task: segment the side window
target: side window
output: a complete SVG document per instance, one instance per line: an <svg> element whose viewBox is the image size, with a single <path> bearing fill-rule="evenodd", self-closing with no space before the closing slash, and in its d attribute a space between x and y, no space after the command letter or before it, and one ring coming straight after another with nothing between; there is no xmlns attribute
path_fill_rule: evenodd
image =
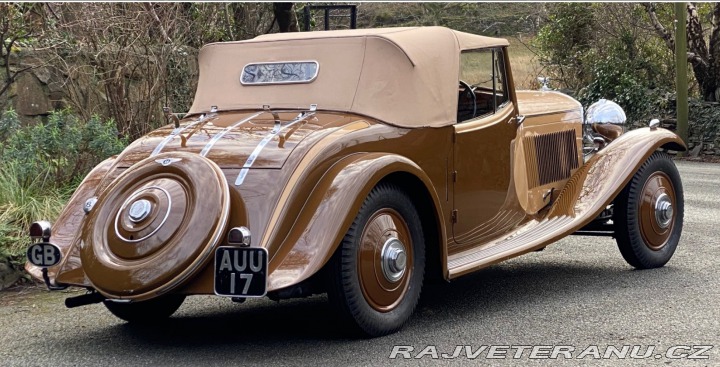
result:
<svg viewBox="0 0 720 367"><path fill-rule="evenodd" d="M460 62L460 71L458 113L457 119L458 123L478 117L492 114L509 101L507 88L506 73L503 51L501 48L493 48L465 51L461 53Z"/></svg>

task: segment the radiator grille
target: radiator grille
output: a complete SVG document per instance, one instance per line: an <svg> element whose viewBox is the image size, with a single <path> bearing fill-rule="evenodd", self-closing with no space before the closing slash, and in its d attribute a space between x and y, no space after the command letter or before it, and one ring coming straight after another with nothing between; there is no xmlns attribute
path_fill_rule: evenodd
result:
<svg viewBox="0 0 720 367"><path fill-rule="evenodd" d="M571 170L578 169L578 156L575 132L574 130L566 130L560 132L528 136L524 138L528 184L532 188L567 179L570 177Z"/></svg>

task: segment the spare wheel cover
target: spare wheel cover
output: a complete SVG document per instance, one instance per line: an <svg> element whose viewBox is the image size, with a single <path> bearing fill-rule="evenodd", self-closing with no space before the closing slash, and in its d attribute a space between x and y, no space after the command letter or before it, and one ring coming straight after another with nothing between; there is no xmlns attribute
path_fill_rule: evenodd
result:
<svg viewBox="0 0 720 367"><path fill-rule="evenodd" d="M84 271L95 288L102 294L109 297L143 300L159 296L183 284L210 261L213 250L225 231L229 214L230 200L228 184L220 168L210 160L195 154L174 152L161 154L140 161L116 178L99 197L83 228L82 235L81 258Z"/></svg>

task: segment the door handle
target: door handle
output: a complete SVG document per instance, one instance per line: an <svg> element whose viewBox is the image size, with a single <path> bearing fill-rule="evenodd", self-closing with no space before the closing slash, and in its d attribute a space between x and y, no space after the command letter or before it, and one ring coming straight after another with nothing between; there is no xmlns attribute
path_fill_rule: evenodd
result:
<svg viewBox="0 0 720 367"><path fill-rule="evenodd" d="M517 115L514 119L517 125L521 125L524 121L525 120L525 116L523 115Z"/></svg>

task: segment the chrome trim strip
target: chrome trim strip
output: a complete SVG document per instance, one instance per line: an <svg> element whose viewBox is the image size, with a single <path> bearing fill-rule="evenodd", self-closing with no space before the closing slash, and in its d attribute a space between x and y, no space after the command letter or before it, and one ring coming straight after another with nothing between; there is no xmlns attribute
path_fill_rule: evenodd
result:
<svg viewBox="0 0 720 367"><path fill-rule="evenodd" d="M269 142L286 128L290 127L299 122L303 121L311 116L315 115L315 109L310 110L312 111L302 113L293 120L285 125L274 129L267 135L263 139L256 147L247 159L240 172L235 182L235 186L240 186L243 182L249 170L260 153Z"/></svg>
<svg viewBox="0 0 720 367"><path fill-rule="evenodd" d="M192 127L204 121L211 116L202 115L199 119L180 128L174 128L172 132L154 149L150 156L151 157L158 155L162 150L171 140L181 133L187 129Z"/></svg>
<svg viewBox="0 0 720 367"><path fill-rule="evenodd" d="M167 190L161 187L157 186L150 186L137 191L133 195L126 199L118 211L114 223L114 227L116 236L126 242L131 243L137 243L142 241L150 237L160 230L160 229L165 223L169 216L171 210L172 204L172 200L171 196ZM130 202L139 196L143 192L152 189L158 189L164 193L168 200L168 207L164 217L159 225L150 233L143 237L135 240L128 239L121 235L118 228L118 222L120 218L120 215Z"/></svg>
<svg viewBox="0 0 720 367"><path fill-rule="evenodd" d="M229 126L225 128L221 131L215 135L213 137L206 145L201 151L200 156L205 157L209 152L217 141L219 140L230 131L235 128L259 116L266 111L262 111L255 114L244 119L240 120Z"/></svg>

